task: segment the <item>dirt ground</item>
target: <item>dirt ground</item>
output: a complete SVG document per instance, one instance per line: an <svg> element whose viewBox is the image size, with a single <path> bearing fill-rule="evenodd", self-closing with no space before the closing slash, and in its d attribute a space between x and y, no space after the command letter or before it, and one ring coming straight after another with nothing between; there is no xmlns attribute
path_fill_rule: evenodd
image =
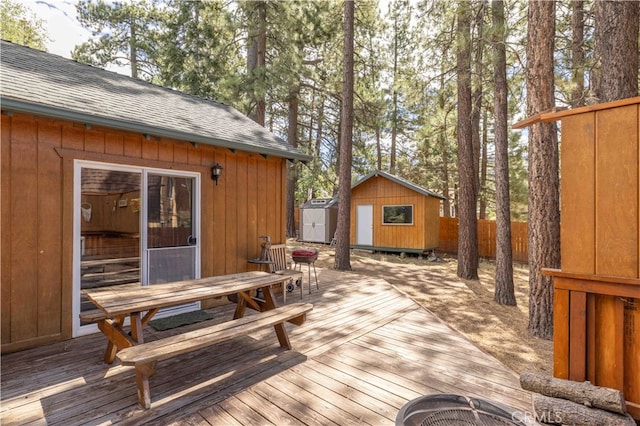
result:
<svg viewBox="0 0 640 426"><path fill-rule="evenodd" d="M515 307L497 305L493 300L495 262L480 260L479 281L464 280L456 277L457 259L439 254L440 259L435 261L413 255L386 254L352 250L351 255L351 265L353 272L382 278L395 286L474 342L481 348L494 356L517 373L526 371L552 375L552 361L553 345L551 341L531 337L527 331L528 319L528 265L514 265L514 280L517 302ZM292 239L290 247L315 247L321 250L316 266L334 268L334 248L320 244L299 243Z"/></svg>

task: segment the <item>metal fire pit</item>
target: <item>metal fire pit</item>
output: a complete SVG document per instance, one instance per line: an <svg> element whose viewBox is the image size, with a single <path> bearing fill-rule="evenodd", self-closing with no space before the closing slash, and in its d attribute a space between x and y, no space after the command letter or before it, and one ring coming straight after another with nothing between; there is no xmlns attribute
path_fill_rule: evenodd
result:
<svg viewBox="0 0 640 426"><path fill-rule="evenodd" d="M516 411L508 407L477 398L473 398L452 394L434 394L420 397L405 404L398 413L396 420L396 426L452 426L463 425L474 426L478 425L487 426L520 425L527 424L517 420L518 416L513 416Z"/></svg>

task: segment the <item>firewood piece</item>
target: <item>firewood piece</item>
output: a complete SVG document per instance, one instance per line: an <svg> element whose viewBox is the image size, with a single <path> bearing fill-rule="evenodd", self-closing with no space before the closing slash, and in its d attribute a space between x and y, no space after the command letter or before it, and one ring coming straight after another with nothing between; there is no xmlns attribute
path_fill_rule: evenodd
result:
<svg viewBox="0 0 640 426"><path fill-rule="evenodd" d="M599 409L586 407L580 404L565 399L555 398L537 394L532 394L532 399L536 420L543 423L558 424L580 426L635 426L636 424L632 417L628 414L622 415Z"/></svg>
<svg viewBox="0 0 640 426"><path fill-rule="evenodd" d="M522 388L533 392L552 397L565 399L590 407L598 408L620 414L626 414L626 406L623 394L617 390L593 385L589 382L578 382L560 379L532 373L525 372L520 375L520 383Z"/></svg>

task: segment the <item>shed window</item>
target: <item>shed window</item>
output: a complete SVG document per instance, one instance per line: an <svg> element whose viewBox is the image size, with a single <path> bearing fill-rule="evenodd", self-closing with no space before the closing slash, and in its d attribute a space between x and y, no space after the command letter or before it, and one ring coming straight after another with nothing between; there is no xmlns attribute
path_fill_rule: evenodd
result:
<svg viewBox="0 0 640 426"><path fill-rule="evenodd" d="M413 224L413 205L393 205L391 206L383 206L383 224L394 225L409 225Z"/></svg>

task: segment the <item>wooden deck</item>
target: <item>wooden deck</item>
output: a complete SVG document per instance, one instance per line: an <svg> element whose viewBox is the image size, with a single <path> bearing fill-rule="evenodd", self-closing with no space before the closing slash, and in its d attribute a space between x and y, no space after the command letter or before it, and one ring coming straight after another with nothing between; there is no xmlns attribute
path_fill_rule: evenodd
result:
<svg viewBox="0 0 640 426"><path fill-rule="evenodd" d="M346 425L351 424L392 425L398 411L407 401L428 393L454 393L490 399L525 412L530 405L530 394L520 389L516 374L383 280L318 268L320 288L308 296L306 284L304 300L315 304L304 326L288 326L294 351L280 349L273 329L266 330L259 335L242 338L158 363L156 376L151 378L152 408L146 411L138 407L133 367L109 366L101 362L106 339L99 334L2 356L0 422L4 425L22 424L51 425L144 424L259 425L266 424ZM211 309L215 316L210 323L232 316L232 305ZM158 332L146 327L147 340L185 330ZM299 294L295 292L288 295L289 302L299 301ZM186 327L203 327L202 323Z"/></svg>

